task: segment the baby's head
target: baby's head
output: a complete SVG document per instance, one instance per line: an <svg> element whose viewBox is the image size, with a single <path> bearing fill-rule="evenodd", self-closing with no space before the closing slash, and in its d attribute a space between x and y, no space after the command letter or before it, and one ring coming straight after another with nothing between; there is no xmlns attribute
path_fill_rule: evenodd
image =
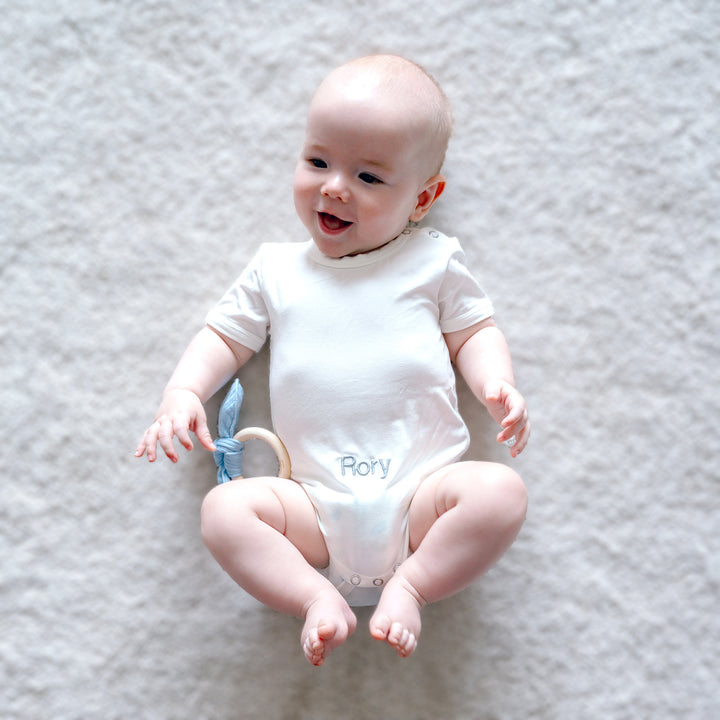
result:
<svg viewBox="0 0 720 720"><path fill-rule="evenodd" d="M368 252L385 244L398 235L409 221L420 221L444 189L445 179L439 174L452 127L452 116L448 101L435 81L417 65L398 56L378 55L352 61L331 72L319 86L310 105L305 142L295 175L294 194L298 214L322 252L332 257Z"/></svg>

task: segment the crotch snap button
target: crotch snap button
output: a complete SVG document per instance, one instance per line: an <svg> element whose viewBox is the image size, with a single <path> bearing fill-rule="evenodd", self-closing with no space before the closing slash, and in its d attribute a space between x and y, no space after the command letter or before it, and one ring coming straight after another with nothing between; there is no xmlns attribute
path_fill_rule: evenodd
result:
<svg viewBox="0 0 720 720"><path fill-rule="evenodd" d="M378 587L384 584L382 583L384 582L382 578L377 578L373 580L373 584Z"/></svg>
<svg viewBox="0 0 720 720"><path fill-rule="evenodd" d="M360 585L361 581L361 579L359 575L355 574L351 576L350 581L352 585L356 586Z"/></svg>

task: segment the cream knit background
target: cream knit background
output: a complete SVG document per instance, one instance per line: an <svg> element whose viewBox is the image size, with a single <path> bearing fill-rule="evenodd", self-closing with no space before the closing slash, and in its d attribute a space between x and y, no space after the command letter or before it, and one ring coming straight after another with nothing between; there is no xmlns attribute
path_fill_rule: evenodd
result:
<svg viewBox="0 0 720 720"><path fill-rule="evenodd" d="M720 480L719 473L720 5L714 0L475 0L414 3L391 1L0 0L0 418L3 446L0 456L0 716L3 720L458 719L559 720L720 717ZM449 187L429 221L463 241L470 264L496 303L535 422L531 445L516 465L531 493L528 521L517 543L495 569L460 596L427 609L420 649L406 662L367 637L365 610L356 636L319 671L305 663L297 641L301 622L272 613L234 586L203 548L198 531L198 506L215 481L213 459L203 451L152 467L131 457L139 434L152 418L163 384L188 340L261 241L305 239L292 205L291 178L309 96L322 75L344 60L375 51L397 51L426 65L442 82L455 107L456 129L446 164ZM265 350L239 375L247 391L242 424L268 424ZM462 388L462 406L474 433L473 455L508 459L484 413ZM271 470L261 447L248 446L248 471ZM219 398L208 404L214 422Z"/></svg>

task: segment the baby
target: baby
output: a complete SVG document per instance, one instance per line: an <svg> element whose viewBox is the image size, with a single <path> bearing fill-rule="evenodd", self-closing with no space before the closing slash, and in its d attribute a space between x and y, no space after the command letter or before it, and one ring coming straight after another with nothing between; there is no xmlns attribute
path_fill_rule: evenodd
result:
<svg viewBox="0 0 720 720"><path fill-rule="evenodd" d="M206 326L192 340L167 384L158 413L135 451L155 462L158 444L172 462L178 459L173 438L190 451L192 431L205 449L215 450L203 406L271 336L270 387L273 426L291 455L293 479L267 477L237 480L216 486L202 506L202 538L218 562L242 588L275 610L305 619L300 641L308 661L318 666L355 631L357 620L350 606L375 605L369 633L406 657L416 650L423 606L457 593L490 568L512 543L526 517L526 489L515 471L501 464L459 460L469 445L468 431L458 412L453 363L500 427L498 442L512 441L512 457L524 450L530 431L525 400L514 386L512 364L504 337L495 325L491 303L467 269L458 242L435 230L416 226L446 188L440 172L452 124L450 105L435 81L418 66L398 56L380 55L357 59L333 71L318 87L309 109L305 141L294 178L295 208L312 239L303 243L266 243L208 317Z"/></svg>

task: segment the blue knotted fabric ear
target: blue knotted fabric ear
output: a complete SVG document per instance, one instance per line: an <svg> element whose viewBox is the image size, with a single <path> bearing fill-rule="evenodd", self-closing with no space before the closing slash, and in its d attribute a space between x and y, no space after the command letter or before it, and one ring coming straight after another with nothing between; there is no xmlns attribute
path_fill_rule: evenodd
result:
<svg viewBox="0 0 720 720"><path fill-rule="evenodd" d="M236 429L243 397L243 389L238 379L235 379L220 408L218 419L218 432L220 436L215 442L216 450L212 453L218 469L217 474L217 483L221 484L230 480L235 477L242 475L242 455L244 443L233 439Z"/></svg>

